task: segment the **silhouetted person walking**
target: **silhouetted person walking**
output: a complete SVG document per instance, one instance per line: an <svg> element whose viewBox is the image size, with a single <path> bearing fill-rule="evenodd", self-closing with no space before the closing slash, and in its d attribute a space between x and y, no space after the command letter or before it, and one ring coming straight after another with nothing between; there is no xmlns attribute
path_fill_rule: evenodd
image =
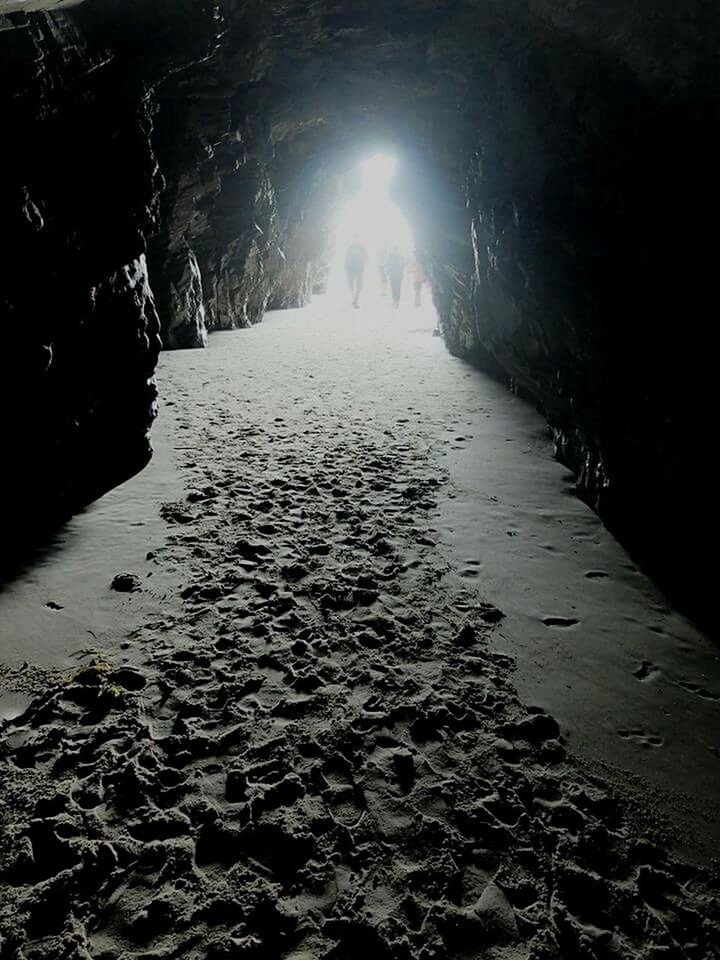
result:
<svg viewBox="0 0 720 960"><path fill-rule="evenodd" d="M368 259L368 255L366 247L362 244L358 235L356 235L355 239L346 252L345 265L348 281L353 297L353 308L359 308L359 297L362 291L365 267Z"/></svg>
<svg viewBox="0 0 720 960"><path fill-rule="evenodd" d="M386 296L388 292L388 275L387 271L388 247L386 243L383 243L379 249L378 258L378 266L381 289L381 296Z"/></svg>
<svg viewBox="0 0 720 960"><path fill-rule="evenodd" d="M398 247L394 247L388 258L386 265L387 273L390 281L393 303L394 308L399 307L402 291L402 283L405 270L405 260Z"/></svg>
<svg viewBox="0 0 720 960"><path fill-rule="evenodd" d="M418 260L414 259L411 264L409 270L413 281L413 285L415 293L415 308L421 308L422 304L422 293L423 285L427 282L427 277L424 270Z"/></svg>

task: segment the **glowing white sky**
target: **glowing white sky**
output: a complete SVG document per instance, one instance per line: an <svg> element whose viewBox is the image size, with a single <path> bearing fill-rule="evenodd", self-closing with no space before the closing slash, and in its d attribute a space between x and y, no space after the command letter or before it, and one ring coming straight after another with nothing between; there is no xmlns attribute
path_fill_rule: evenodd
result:
<svg viewBox="0 0 720 960"><path fill-rule="evenodd" d="M413 235L405 217L390 196L390 186L398 163L394 158L381 154L377 154L360 163L362 189L340 211L335 225L336 249L328 280L329 287L345 290L344 259L347 248L358 233L370 256L366 277L366 285L374 286L378 275L378 254L384 243L389 247L398 245L406 259L412 255L414 247Z"/></svg>

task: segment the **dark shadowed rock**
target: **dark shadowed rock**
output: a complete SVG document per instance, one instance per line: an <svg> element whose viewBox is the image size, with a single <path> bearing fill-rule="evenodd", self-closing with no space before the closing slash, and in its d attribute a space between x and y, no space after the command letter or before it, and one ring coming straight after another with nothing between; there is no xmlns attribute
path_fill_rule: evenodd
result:
<svg viewBox="0 0 720 960"><path fill-rule="evenodd" d="M207 347L207 331L205 323L205 312L201 274L194 252L190 249L185 249L169 257L164 270L158 277L155 287L165 292L164 312L165 328L163 332L163 345L169 349Z"/></svg>

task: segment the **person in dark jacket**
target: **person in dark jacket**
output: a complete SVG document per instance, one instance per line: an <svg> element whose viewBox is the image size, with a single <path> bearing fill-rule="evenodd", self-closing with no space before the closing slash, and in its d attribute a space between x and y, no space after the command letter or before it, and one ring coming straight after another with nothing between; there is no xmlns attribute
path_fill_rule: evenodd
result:
<svg viewBox="0 0 720 960"><path fill-rule="evenodd" d="M359 308L359 298L363 288L364 273L368 258L367 248L361 242L359 235L356 235L353 242L347 249L345 261L345 267L351 292L353 296L353 308Z"/></svg>
<svg viewBox="0 0 720 960"><path fill-rule="evenodd" d="M391 288L393 303L394 308L399 307L401 298L403 277L405 272L405 260L399 249L396 245L392 250L387 261L386 266Z"/></svg>

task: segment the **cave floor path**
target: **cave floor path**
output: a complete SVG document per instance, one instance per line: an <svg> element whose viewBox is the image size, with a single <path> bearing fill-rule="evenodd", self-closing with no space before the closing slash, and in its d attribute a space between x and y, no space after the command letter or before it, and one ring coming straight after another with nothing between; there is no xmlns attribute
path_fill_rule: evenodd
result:
<svg viewBox="0 0 720 960"><path fill-rule="evenodd" d="M713 849L712 814L700 798L717 797L712 734L718 675L712 646L671 610L572 492L564 469L552 461L548 434L536 412L445 351L430 312L331 309L321 300L312 309L273 314L252 330L214 334L209 350L164 355L160 364L161 416L156 432L159 457L126 503L120 490L75 522L74 544L89 524L110 525L105 509L124 530L113 552L93 546L94 570L73 596L72 570L58 573L66 545L0 598L0 611L14 609L12 651L23 649L19 604L46 599L51 577L55 605L42 611L76 637L74 650L56 648L44 664L36 637L32 669L57 667L62 680L6 717L0 810L10 842L1 865L7 896L0 913L0 944L34 957L57 956L71 938L95 960L146 956L209 957L448 957L603 956L638 956L651 947L698 959L718 947L711 902L702 869L675 861L663 845L701 862ZM690 751L694 773L680 794L671 788L673 766ZM7 691L29 668L4 667ZM110 579L122 572L130 592L109 591ZM87 594L98 590L99 626ZM78 648L77 631L93 636Z"/></svg>

